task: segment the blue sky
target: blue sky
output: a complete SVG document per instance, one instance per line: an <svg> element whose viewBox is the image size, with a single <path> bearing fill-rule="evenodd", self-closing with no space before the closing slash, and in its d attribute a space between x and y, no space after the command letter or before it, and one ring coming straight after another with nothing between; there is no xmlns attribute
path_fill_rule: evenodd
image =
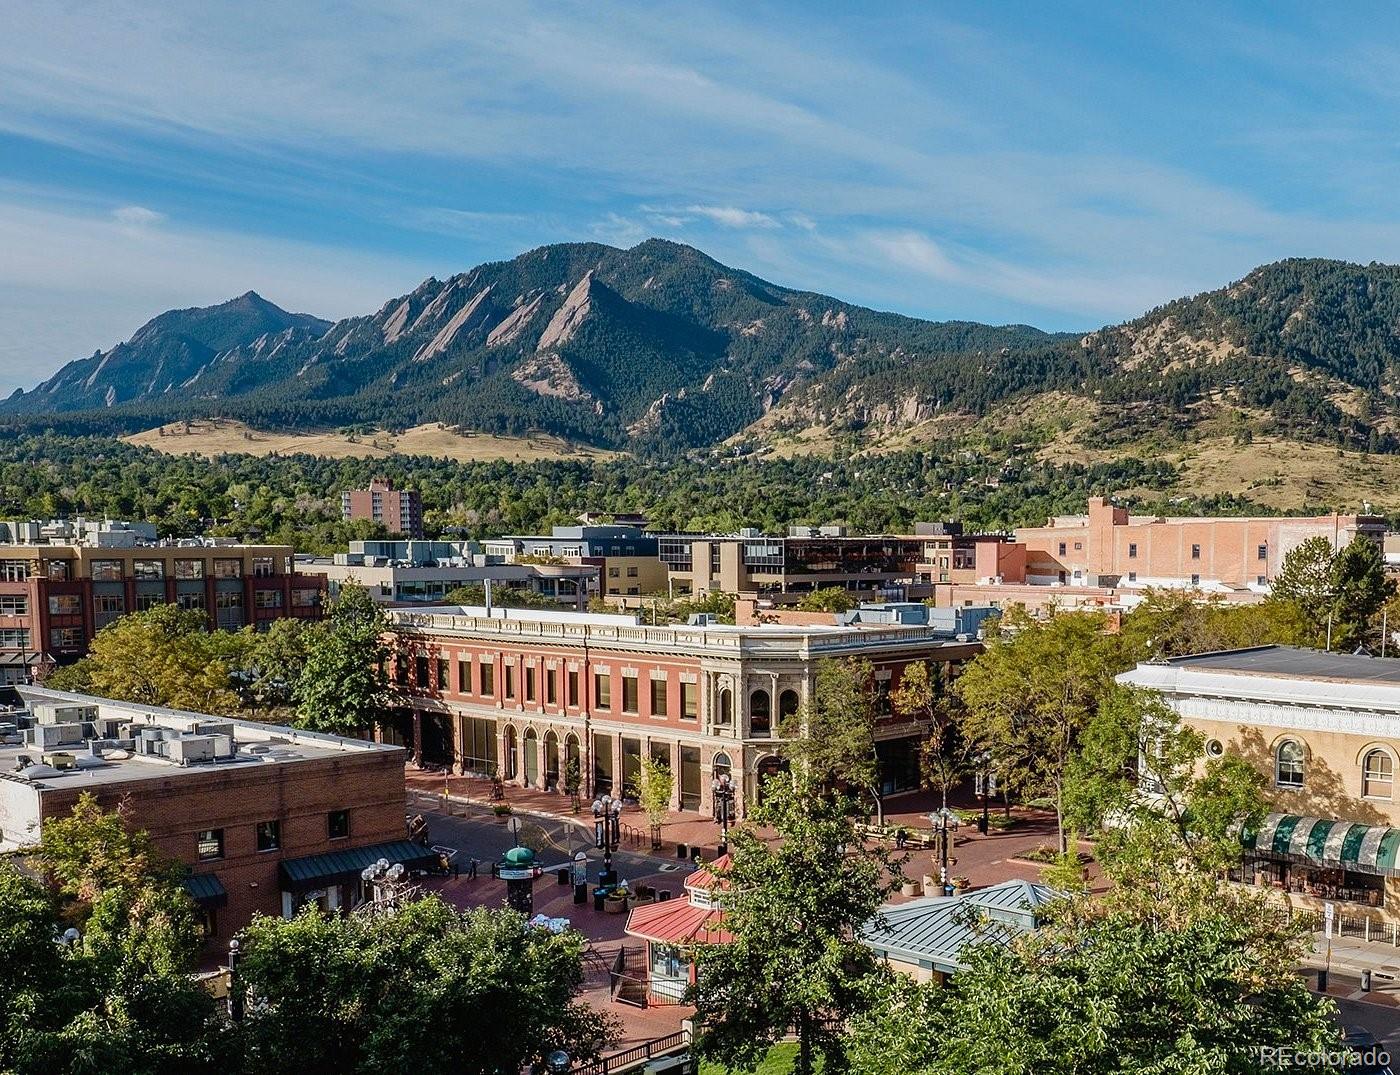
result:
<svg viewBox="0 0 1400 1075"><path fill-rule="evenodd" d="M1400 8L1351 4L786 4L305 2L57 4L8 0L0 55L0 391L33 383L67 360L117 343L157 311L219 301L252 288L284 306L334 317L369 311L433 273L440 276L549 242L589 239L627 246L654 234L677 239L773 280L920 316L1083 329L1130 317L1172 297L1222 285L1262 262L1296 254L1400 262Z"/></svg>

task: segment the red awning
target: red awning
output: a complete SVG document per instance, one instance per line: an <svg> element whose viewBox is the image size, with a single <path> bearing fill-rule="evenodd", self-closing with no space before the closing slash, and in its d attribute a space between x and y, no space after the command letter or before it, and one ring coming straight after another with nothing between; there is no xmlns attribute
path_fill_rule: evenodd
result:
<svg viewBox="0 0 1400 1075"><path fill-rule="evenodd" d="M719 926L723 918L722 910L696 907L683 900L669 900L634 908L630 913L625 930L626 934L658 942L681 945L696 943L727 943L733 938Z"/></svg>
<svg viewBox="0 0 1400 1075"><path fill-rule="evenodd" d="M720 875L730 866L731 857L727 854L717 858L713 862L691 874L684 882L685 890L696 889L705 890L728 887L728 879Z"/></svg>

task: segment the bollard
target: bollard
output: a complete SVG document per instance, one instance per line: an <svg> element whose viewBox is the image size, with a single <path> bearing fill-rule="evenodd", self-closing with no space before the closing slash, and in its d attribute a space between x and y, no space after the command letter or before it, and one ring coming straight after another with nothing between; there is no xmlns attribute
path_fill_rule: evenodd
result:
<svg viewBox="0 0 1400 1075"><path fill-rule="evenodd" d="M1370 992L1372 988L1372 970L1364 970L1361 972L1360 989L1364 992Z"/></svg>
<svg viewBox="0 0 1400 1075"><path fill-rule="evenodd" d="M683 861L689 858L688 848L686 844L682 843L677 843L677 859Z"/></svg>
<svg viewBox="0 0 1400 1075"><path fill-rule="evenodd" d="M1324 994L1327 990L1328 984L1328 970L1322 969L1317 972L1317 991Z"/></svg>

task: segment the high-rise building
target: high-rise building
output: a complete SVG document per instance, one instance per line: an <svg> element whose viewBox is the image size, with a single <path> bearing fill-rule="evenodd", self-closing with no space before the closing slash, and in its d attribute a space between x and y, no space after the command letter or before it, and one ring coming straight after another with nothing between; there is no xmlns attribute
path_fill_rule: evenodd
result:
<svg viewBox="0 0 1400 1075"><path fill-rule="evenodd" d="M342 492L342 517L343 521L366 520L381 524L391 533L416 538L423 537L421 497L416 490L397 490L389 479L376 478L371 480L369 488L362 490L350 490Z"/></svg>

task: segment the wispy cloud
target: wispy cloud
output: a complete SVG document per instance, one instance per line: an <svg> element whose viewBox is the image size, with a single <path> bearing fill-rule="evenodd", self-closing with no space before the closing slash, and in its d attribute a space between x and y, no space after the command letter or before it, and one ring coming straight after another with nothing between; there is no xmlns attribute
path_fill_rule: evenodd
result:
<svg viewBox="0 0 1400 1075"><path fill-rule="evenodd" d="M749 229L756 228L770 229L780 227L779 222L767 213L730 206L706 205L689 205L686 211L700 216L724 227Z"/></svg>

